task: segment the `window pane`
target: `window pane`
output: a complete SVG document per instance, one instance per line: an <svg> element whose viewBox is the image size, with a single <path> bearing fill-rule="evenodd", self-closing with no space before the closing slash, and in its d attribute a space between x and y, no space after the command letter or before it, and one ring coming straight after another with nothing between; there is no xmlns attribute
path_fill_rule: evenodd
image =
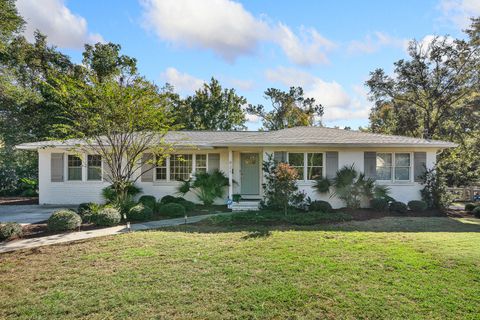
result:
<svg viewBox="0 0 480 320"><path fill-rule="evenodd" d="M72 181L80 180L78 181L82 180L82 168L80 167L69 167L68 170L68 180L74 180Z"/></svg>
<svg viewBox="0 0 480 320"><path fill-rule="evenodd" d="M192 170L192 155L190 154L188 155L172 155L170 159L170 180L176 181L177 180L189 180Z"/></svg>
<svg viewBox="0 0 480 320"><path fill-rule="evenodd" d="M395 170L395 180L406 180L406 181L410 180L410 167L396 167Z"/></svg>
<svg viewBox="0 0 480 320"><path fill-rule="evenodd" d="M156 170L156 180L166 180L167 178L167 168L165 167L157 167Z"/></svg>
<svg viewBox="0 0 480 320"><path fill-rule="evenodd" d="M322 174L323 168L321 167L309 167L308 170L308 175L307 179L310 180L314 180L322 178Z"/></svg>
<svg viewBox="0 0 480 320"><path fill-rule="evenodd" d="M308 153L307 156L308 166L323 166L323 154L321 153Z"/></svg>
<svg viewBox="0 0 480 320"><path fill-rule="evenodd" d="M101 169L102 163L101 156L99 155L88 155L87 160L87 180L101 180Z"/></svg>
<svg viewBox="0 0 480 320"><path fill-rule="evenodd" d="M395 156L395 162L396 166L401 166L406 167L410 166L410 154L408 153L396 153Z"/></svg>
<svg viewBox="0 0 480 320"><path fill-rule="evenodd" d="M304 167L303 166L301 167L293 167L292 165L293 168L297 170L298 176L298 180L304 180L304 169L303 171Z"/></svg>
<svg viewBox="0 0 480 320"><path fill-rule="evenodd" d="M289 163L291 166L298 167L303 167L304 165L304 154L302 153L289 153Z"/></svg>
<svg viewBox="0 0 480 320"><path fill-rule="evenodd" d="M68 166L71 167L80 167L82 164L82 159L77 156L72 155L68 155Z"/></svg>
<svg viewBox="0 0 480 320"><path fill-rule="evenodd" d="M376 172L376 176L377 180L391 180L392 178L392 168L390 167L377 167Z"/></svg>
<svg viewBox="0 0 480 320"><path fill-rule="evenodd" d="M207 156L204 154L200 154L202 155L196 155L196 171L206 171L207 163ZM206 170L201 170L204 169Z"/></svg>
<svg viewBox="0 0 480 320"><path fill-rule="evenodd" d="M377 153L376 160L376 165L377 167L390 166L392 165L392 154L390 153Z"/></svg>

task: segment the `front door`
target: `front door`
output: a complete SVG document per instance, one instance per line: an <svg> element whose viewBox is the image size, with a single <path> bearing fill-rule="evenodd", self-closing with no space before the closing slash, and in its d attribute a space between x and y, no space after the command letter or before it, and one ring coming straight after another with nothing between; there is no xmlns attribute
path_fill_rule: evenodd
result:
<svg viewBox="0 0 480 320"><path fill-rule="evenodd" d="M259 195L260 191L260 183L259 178L260 172L260 168L259 153L241 153L241 182L240 180L241 188L241 195Z"/></svg>

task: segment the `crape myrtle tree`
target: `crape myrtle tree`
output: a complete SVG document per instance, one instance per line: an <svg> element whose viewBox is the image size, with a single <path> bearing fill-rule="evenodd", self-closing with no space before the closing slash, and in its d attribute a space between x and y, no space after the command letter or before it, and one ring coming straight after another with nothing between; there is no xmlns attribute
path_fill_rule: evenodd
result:
<svg viewBox="0 0 480 320"><path fill-rule="evenodd" d="M308 98L304 97L304 90L300 87L291 87L288 92L283 91L275 88L270 88L265 91L265 99L269 99L272 107L271 111L267 111L264 105L255 105L249 104L246 110L250 114L258 116L262 119L263 130L276 130L298 126L305 126L322 125L318 119L323 115L323 105L316 103L315 98Z"/></svg>
<svg viewBox="0 0 480 320"><path fill-rule="evenodd" d="M118 203L128 199L127 189L142 175L142 165L150 164L147 170L152 170L156 163L160 161L173 150L173 145L166 143L163 136L171 129L172 116L167 109L164 97L158 87L137 74L134 59L119 55L120 46L111 44L98 44L93 47L87 46L80 78L67 77L59 80L52 89L56 98L70 107L63 112L66 122L58 125L56 129L67 138L76 139L78 145L72 149L80 153L97 154L101 156L105 167L105 179L112 183L112 188L116 191ZM155 156L147 160L143 155L147 151Z"/></svg>

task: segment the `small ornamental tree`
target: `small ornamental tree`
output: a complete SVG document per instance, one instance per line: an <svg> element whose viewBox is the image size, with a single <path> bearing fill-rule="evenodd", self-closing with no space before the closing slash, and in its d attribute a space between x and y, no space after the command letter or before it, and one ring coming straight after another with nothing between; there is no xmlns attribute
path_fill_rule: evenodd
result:
<svg viewBox="0 0 480 320"><path fill-rule="evenodd" d="M298 175L297 170L286 163L278 163L273 160L271 155L263 164L263 169L265 174L264 193L264 202L265 206L269 207L283 209L286 216L289 207L304 201L305 195L301 192L299 192L297 183Z"/></svg>

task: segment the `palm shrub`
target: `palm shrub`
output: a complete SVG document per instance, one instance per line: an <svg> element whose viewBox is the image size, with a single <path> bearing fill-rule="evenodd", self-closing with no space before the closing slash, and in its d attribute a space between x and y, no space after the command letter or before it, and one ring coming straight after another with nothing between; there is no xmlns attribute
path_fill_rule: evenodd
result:
<svg viewBox="0 0 480 320"><path fill-rule="evenodd" d="M212 205L216 198L220 198L224 195L225 187L229 187L229 181L225 174L218 170L216 170L211 173L207 172L196 172L193 180L189 180L183 181L182 185L178 188L178 192L184 195L189 192L193 192L197 197L201 201L206 205Z"/></svg>
<svg viewBox="0 0 480 320"><path fill-rule="evenodd" d="M336 196L344 202L347 208L356 209L360 207L362 198L366 197L370 198L374 195L373 191L374 187L374 182L371 178L366 178L363 173L359 173L355 170L354 165L349 166L345 166L338 170L332 184L334 191L331 197Z"/></svg>
<svg viewBox="0 0 480 320"><path fill-rule="evenodd" d="M135 205L134 197L143 191L138 187L132 183L129 183L125 188L115 187L115 185L111 185L103 189L102 190L102 197L105 199L106 203L118 208L118 209L124 218L131 207ZM125 192L119 192L120 189Z"/></svg>

